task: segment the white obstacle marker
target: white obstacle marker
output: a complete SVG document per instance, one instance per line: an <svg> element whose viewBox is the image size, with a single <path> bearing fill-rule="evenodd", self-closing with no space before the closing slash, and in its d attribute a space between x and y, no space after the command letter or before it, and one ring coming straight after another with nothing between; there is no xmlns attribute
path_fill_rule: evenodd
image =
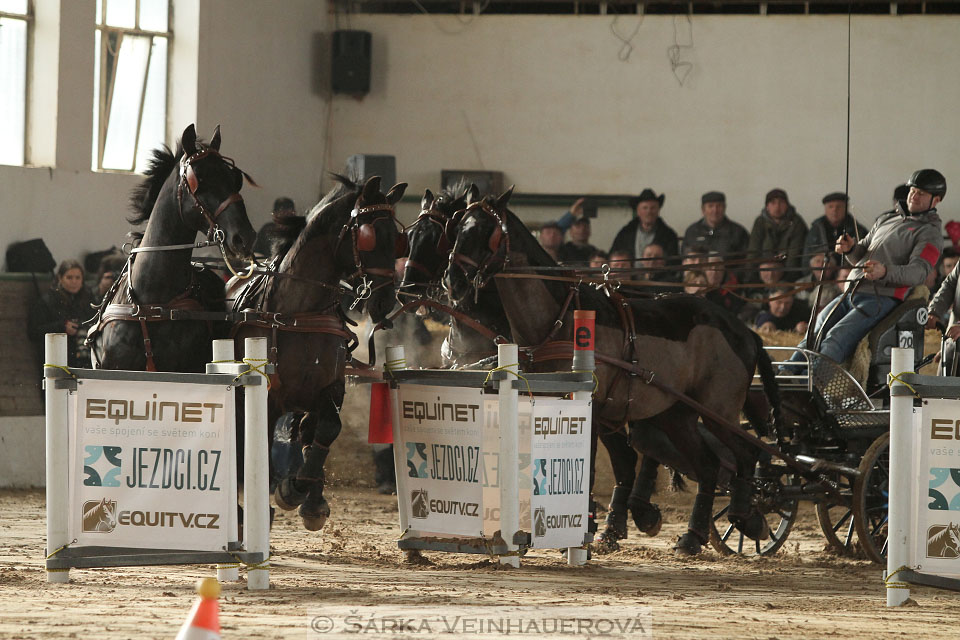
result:
<svg viewBox="0 0 960 640"><path fill-rule="evenodd" d="M231 563L248 566L248 589L268 588L269 521L266 432L266 351L263 338L247 339L244 363L232 364L232 343L214 347L219 359L231 361L209 365L215 372L200 375L66 368L66 340L63 334L47 335L46 393L48 398L47 425L47 566L49 582L67 582L70 568L180 564L223 564L222 578L231 578ZM246 426L244 545L238 541L237 506L235 392L239 386L244 390Z"/></svg>
<svg viewBox="0 0 960 640"><path fill-rule="evenodd" d="M392 415L401 537L398 545L401 549L490 554L504 564L519 566L521 554L530 548L567 549L568 562L574 566L587 562L585 545L593 539L589 527L589 492L592 371L587 370L547 374L528 374L518 371L517 345L500 345L499 366L492 371L419 370L388 366L386 376L391 382ZM403 363L403 347L388 347L387 363ZM570 393L586 396L563 399L555 396Z"/></svg>

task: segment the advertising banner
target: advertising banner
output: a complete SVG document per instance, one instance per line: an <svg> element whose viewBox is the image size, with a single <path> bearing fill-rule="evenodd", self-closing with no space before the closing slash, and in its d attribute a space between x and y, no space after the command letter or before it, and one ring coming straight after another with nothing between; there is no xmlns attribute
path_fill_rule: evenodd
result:
<svg viewBox="0 0 960 640"><path fill-rule="evenodd" d="M406 509L410 528L415 531L479 537L483 531L482 488L484 480L483 439L484 399L481 389L412 385L400 385L398 392L400 423L396 428L395 446L402 447L405 454L406 469L398 469L397 473L405 473L406 495L399 496L400 507Z"/></svg>
<svg viewBox="0 0 960 640"><path fill-rule="evenodd" d="M236 494L235 411L233 387L165 382L151 383L84 379L71 399L70 538L76 540L75 546L103 546L154 549L217 551L227 547L231 518L236 518Z"/></svg>
<svg viewBox="0 0 960 640"><path fill-rule="evenodd" d="M914 458L918 465L912 475L914 479L915 545L911 562L920 571L941 576L960 577L960 400L924 399L922 409L915 413Z"/></svg>
<svg viewBox="0 0 960 640"><path fill-rule="evenodd" d="M576 547L582 545L588 525L590 458L591 407L588 400L564 400L552 398L537 398L532 407L531 457L532 461L532 494L530 498L530 509L532 513L532 545L536 548L555 548Z"/></svg>
<svg viewBox="0 0 960 640"><path fill-rule="evenodd" d="M486 537L491 537L500 530L500 498L499 419L499 411L498 396L493 395L485 397L485 418L483 436L483 454L485 466L483 485L483 532ZM519 528L523 531L531 532L531 522L530 499L532 488L530 476L531 472L531 420L532 402L528 396L520 396L518 400L518 437L519 449L518 472Z"/></svg>

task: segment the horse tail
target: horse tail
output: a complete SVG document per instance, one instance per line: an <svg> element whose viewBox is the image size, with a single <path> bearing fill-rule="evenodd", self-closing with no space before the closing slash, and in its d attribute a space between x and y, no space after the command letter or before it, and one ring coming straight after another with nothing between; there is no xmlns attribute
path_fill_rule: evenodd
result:
<svg viewBox="0 0 960 640"><path fill-rule="evenodd" d="M760 336L753 333L758 352L757 362L756 366L759 373L764 393L772 413L774 434L782 434L782 419L781 402L779 387L770 357L764 348ZM751 423L759 433L762 428L765 432L767 426L765 417L758 414L748 401L745 407L745 412Z"/></svg>

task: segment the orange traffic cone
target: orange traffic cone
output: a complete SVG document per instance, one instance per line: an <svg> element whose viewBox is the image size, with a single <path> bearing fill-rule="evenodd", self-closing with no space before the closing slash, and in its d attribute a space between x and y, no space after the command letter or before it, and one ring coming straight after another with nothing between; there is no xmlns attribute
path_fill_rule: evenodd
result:
<svg viewBox="0 0 960 640"><path fill-rule="evenodd" d="M197 592L199 596L183 625L176 636L176 640L220 640L219 609L218 598L220 594L220 583L214 578L206 578L198 581Z"/></svg>

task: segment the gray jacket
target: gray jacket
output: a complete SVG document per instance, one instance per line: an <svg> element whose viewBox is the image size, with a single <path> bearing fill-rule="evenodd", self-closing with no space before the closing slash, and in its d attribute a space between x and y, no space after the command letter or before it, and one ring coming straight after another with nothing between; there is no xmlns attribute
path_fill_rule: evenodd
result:
<svg viewBox="0 0 960 640"><path fill-rule="evenodd" d="M957 264L943 282L930 303L928 309L930 314L936 316L947 326L960 319L960 262Z"/></svg>
<svg viewBox="0 0 960 640"><path fill-rule="evenodd" d="M867 280L860 285L859 292L887 296L902 300L906 298L912 288L924 283L929 273L935 268L943 247L941 221L935 209L914 215L909 214L898 204L896 208L879 216L870 231L844 258L855 267L849 277L855 280L863 277L862 265L868 260L882 263L886 268L886 274L882 279L874 281Z"/></svg>

